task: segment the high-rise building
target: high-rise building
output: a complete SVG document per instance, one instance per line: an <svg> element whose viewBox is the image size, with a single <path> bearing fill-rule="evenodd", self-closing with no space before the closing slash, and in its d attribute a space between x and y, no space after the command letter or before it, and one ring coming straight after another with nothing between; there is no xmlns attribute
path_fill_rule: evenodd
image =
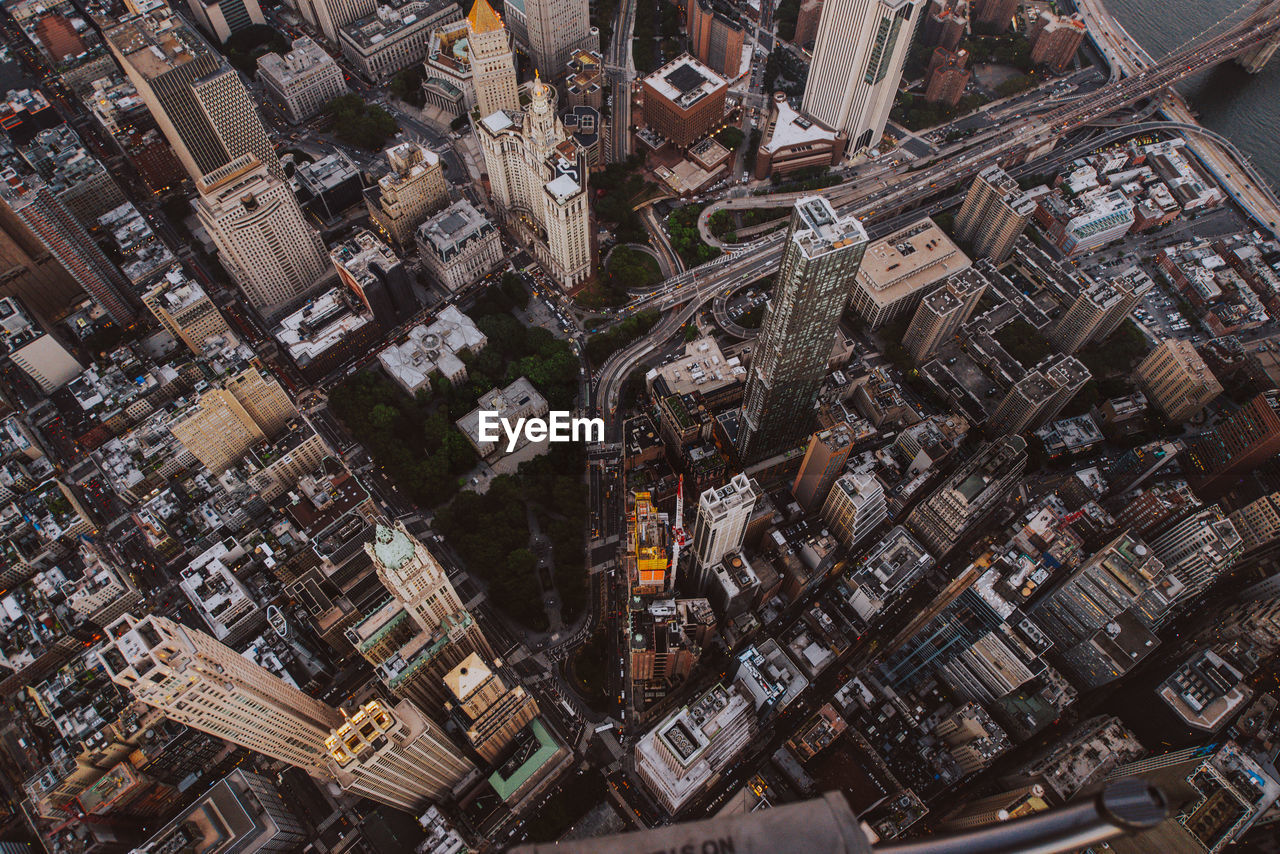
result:
<svg viewBox="0 0 1280 854"><path fill-rule="evenodd" d="M1243 640L1255 646L1262 654L1273 655L1280 650L1280 598L1271 596L1264 598L1232 603L1213 609L1200 626L1202 636L1215 643Z"/></svg>
<svg viewBox="0 0 1280 854"><path fill-rule="evenodd" d="M1071 64L1087 33L1085 22L1080 14L1060 15L1042 9L1030 24L1029 37L1031 44L1031 61L1037 64L1044 64L1057 71L1063 71Z"/></svg>
<svg viewBox="0 0 1280 854"><path fill-rule="evenodd" d="M35 175L19 176L11 170L7 170L7 179L0 184L0 196L6 209L25 227L117 324L126 325L137 313L129 298L129 284L119 269L107 259L97 244L39 176Z"/></svg>
<svg viewBox="0 0 1280 854"><path fill-rule="evenodd" d="M298 0L296 8L309 23L320 31L326 40L335 46L339 44L341 30L345 25L374 13L377 7L377 0Z"/></svg>
<svg viewBox="0 0 1280 854"><path fill-rule="evenodd" d="M822 516L833 534L847 548L852 548L864 540L887 518L887 509L883 487L873 473L860 474L850 473L837 479L822 508Z"/></svg>
<svg viewBox="0 0 1280 854"><path fill-rule="evenodd" d="M919 29L920 44L927 46L939 46L955 51L968 30L969 22L969 3L964 0L931 0Z"/></svg>
<svg viewBox="0 0 1280 854"><path fill-rule="evenodd" d="M150 111L157 124L190 177L198 182L203 176L248 153L256 156L273 176L283 178L283 172L257 110L236 71L164 4L146 13L126 18L121 25L104 33L107 44Z"/></svg>
<svg viewBox="0 0 1280 854"><path fill-rule="evenodd" d="M375 12L344 26L340 31L339 42L344 58L349 66L364 78L371 81L384 81L396 74L421 62L429 47L433 35L440 27L463 20L461 11L455 0L403 0L398 4L379 5Z"/></svg>
<svg viewBox="0 0 1280 854"><path fill-rule="evenodd" d="M505 16L514 35L526 45L535 69L546 79L554 79L560 75L573 49L586 46L599 51L598 34L593 45L588 0L505 0Z"/></svg>
<svg viewBox="0 0 1280 854"><path fill-rule="evenodd" d="M225 43L232 34L252 26L265 24L265 20L258 0L190 0L187 6L196 22L206 34L215 39L220 43Z"/></svg>
<svg viewBox="0 0 1280 854"><path fill-rule="evenodd" d="M1104 340L1117 329L1151 285L1150 280L1127 276L1121 276L1106 282L1096 282L1081 291L1072 305L1058 320L1048 335L1050 341L1061 353L1077 353L1088 344Z"/></svg>
<svg viewBox="0 0 1280 854"><path fill-rule="evenodd" d="M482 118L477 125L493 200L512 228L531 246L535 255L566 290L579 285L591 275L592 239L583 154L567 134L557 115L555 90L541 79L531 88L529 106L522 112L500 111Z"/></svg>
<svg viewBox="0 0 1280 854"><path fill-rule="evenodd" d="M201 177L197 183L196 215L218 249L220 262L235 280L251 305L265 316L274 318L312 290L332 270L319 236L307 222L288 184L271 174L266 166L252 154L245 154Z"/></svg>
<svg viewBox="0 0 1280 854"><path fill-rule="evenodd" d="M728 14L717 9L711 0L688 0L686 26L690 40L690 52L700 61L727 79L733 79L738 76L742 63L744 31Z"/></svg>
<svg viewBox="0 0 1280 854"><path fill-rule="evenodd" d="M487 0L476 0L466 20L467 34L467 50L476 105L482 118L501 110L520 110L518 83L513 51L508 34L503 22Z"/></svg>
<svg viewBox="0 0 1280 854"><path fill-rule="evenodd" d="M292 41L292 49L282 56L274 52L265 54L257 59L258 76L267 94L293 123L303 122L315 115L330 101L346 92L347 88L342 71L330 54L308 37L302 37Z"/></svg>
<svg viewBox="0 0 1280 854"><path fill-rule="evenodd" d="M1034 429L1053 419L1090 379L1091 375L1087 368L1073 356L1056 354L1047 357L1011 387L988 419L986 426L989 435L1005 435Z"/></svg>
<svg viewBox="0 0 1280 854"><path fill-rule="evenodd" d="M697 588L705 591L704 582L710 567L722 560L725 555L740 548L745 537L747 527L761 493L758 485L744 474L737 474L723 487L705 490L699 498L698 512L694 525L691 547Z"/></svg>
<svg viewBox="0 0 1280 854"><path fill-rule="evenodd" d="M1241 537L1241 547L1243 553L1269 544L1280 536L1280 491L1257 499L1231 513L1229 518Z"/></svg>
<svg viewBox="0 0 1280 854"><path fill-rule="evenodd" d="M215 337L231 335L230 329L214 303L199 284L187 276L181 267L175 266L150 289L142 295L142 301L166 330L198 356L203 353L206 342Z"/></svg>
<svg viewBox="0 0 1280 854"><path fill-rule="evenodd" d="M274 439L284 433L290 423L299 417L297 410L277 379L257 360L253 360L241 370L228 376L224 382L224 387L231 394L266 437Z"/></svg>
<svg viewBox="0 0 1280 854"><path fill-rule="evenodd" d="M678 148L686 149L716 129L723 121L729 84L720 74L688 54L682 54L645 77L642 84L644 93L643 116L646 125Z"/></svg>
<svg viewBox="0 0 1280 854"><path fill-rule="evenodd" d="M1222 512L1217 503L1195 510L1149 540L1152 550L1164 565L1166 573L1176 579L1181 589L1173 603L1174 608L1188 604L1229 568L1242 551L1242 538L1230 520ZM1161 622L1173 615L1167 614L1161 618Z"/></svg>
<svg viewBox="0 0 1280 854"><path fill-rule="evenodd" d="M910 315L923 297L949 276L971 268L971 261L933 220L926 217L880 238L868 246L850 291L852 308L874 330L902 316Z"/></svg>
<svg viewBox="0 0 1280 854"><path fill-rule="evenodd" d="M1127 533L1119 536L1050 590L1032 609L1030 614L1054 643L1059 658L1081 686L1093 689L1109 683L1135 668L1160 643L1152 632L1181 592L1181 587L1147 545Z"/></svg>
<svg viewBox="0 0 1280 854"><path fill-rule="evenodd" d="M924 0L825 0L816 36L813 57L801 106L802 112L811 115L828 126L847 133L852 153L877 145L882 135L896 94L915 25L915 13L923 7Z"/></svg>
<svg viewBox="0 0 1280 854"><path fill-rule="evenodd" d="M1021 0L973 0L974 16L976 21L1000 32L1007 30L1011 25L1013 17L1021 4Z"/></svg>
<svg viewBox="0 0 1280 854"><path fill-rule="evenodd" d="M819 22L824 4L824 0L802 0L798 11L793 39L793 43L803 48L808 47L813 44L817 34Z"/></svg>
<svg viewBox="0 0 1280 854"><path fill-rule="evenodd" d="M949 751L959 767L960 773L966 775L974 773L988 766L1000 755L1011 747L1012 743L1005 732L982 707L971 701L938 723L933 733L947 745Z"/></svg>
<svg viewBox="0 0 1280 854"><path fill-rule="evenodd" d="M952 50L939 46L933 52L926 79L925 102L938 103L954 108L963 96L966 88L972 77L972 72L967 68L968 52L964 50Z"/></svg>
<svg viewBox="0 0 1280 854"><path fill-rule="evenodd" d="M26 308L45 323L50 324L63 317L73 306L84 298L85 292L70 273L42 241L7 204L0 204L0 264L6 272L4 281L0 283L0 297L18 297Z"/></svg>
<svg viewBox="0 0 1280 854"><path fill-rule="evenodd" d="M961 830L981 827L1031 815L1048 810L1052 804L1047 798L1045 788L1039 784L1031 784L970 801L950 812L944 819L943 827L948 830Z"/></svg>
<svg viewBox="0 0 1280 854"><path fill-rule="evenodd" d="M419 307L408 272L401 261L390 248L369 231L360 228L349 238L331 249L330 255L341 282L352 290L384 328L391 329L413 317Z"/></svg>
<svg viewBox="0 0 1280 854"><path fill-rule="evenodd" d="M191 407L177 414L170 427L172 433L203 465L216 475L221 474L236 463L256 444L264 439L265 435L243 407L229 391L215 388L205 391Z"/></svg>
<svg viewBox="0 0 1280 854"><path fill-rule="evenodd" d="M1187 441L1184 466L1194 490L1203 497L1212 499L1226 492L1237 478L1280 453L1280 392L1274 389L1259 394L1243 406L1223 418L1209 431Z"/></svg>
<svg viewBox="0 0 1280 854"><path fill-rule="evenodd" d="M947 277L941 287L922 298L903 338L903 343L917 365L926 363L946 340L954 336L975 311L988 285L987 279L974 267Z"/></svg>
<svg viewBox="0 0 1280 854"><path fill-rule="evenodd" d="M811 512L821 507L826 500L836 479L842 472L854 443L852 430L843 422L812 434L803 462L792 486L792 493L802 508Z"/></svg>
<svg viewBox="0 0 1280 854"><path fill-rule="evenodd" d="M97 229L100 218L128 202L122 190L110 171L84 147L76 133L66 124L40 131L30 145L19 148L22 158L44 179L55 196L87 230Z"/></svg>
<svg viewBox="0 0 1280 854"><path fill-rule="evenodd" d="M1148 399L1160 409L1172 423L1182 423L1191 419L1222 392L1223 388L1190 342L1172 338L1158 344L1139 364L1134 371L1135 380Z"/></svg>
<svg viewBox="0 0 1280 854"><path fill-rule="evenodd" d="M386 149L385 155L391 170L365 191L366 204L373 223L401 248L412 246L416 228L432 214L446 206L449 200L442 164L438 155L422 144L412 141L405 141Z"/></svg>
<svg viewBox="0 0 1280 854"><path fill-rule="evenodd" d="M1027 465L1026 442L1021 436L1012 435L984 445L960 466L950 478L916 507L907 518L905 525L932 554L942 556L957 544L960 538L990 512L1020 478Z"/></svg>
<svg viewBox="0 0 1280 854"><path fill-rule="evenodd" d="M864 228L855 217L838 215L825 198L811 196L798 200L793 211L773 297L768 306L744 393L743 420L737 443L738 456L746 464L785 450L808 432L838 323L848 298L850 277L857 271L869 241Z"/></svg>
<svg viewBox="0 0 1280 854"><path fill-rule="evenodd" d="M211 842L205 854L217 852L284 852L305 844L308 838L307 829L287 806L281 793L268 778L237 767L163 827L134 850L142 854L161 854L169 851L190 849L197 829L206 831Z"/></svg>
<svg viewBox="0 0 1280 854"><path fill-rule="evenodd" d="M443 677L453 697L451 704L465 729L467 739L486 762L493 763L524 727L538 715L539 709L535 699L519 683L508 688L497 671L502 662L496 661L492 667L474 653Z"/></svg>
<svg viewBox="0 0 1280 854"><path fill-rule="evenodd" d="M73 380L83 372L84 368L58 340L35 324L22 310L18 302L12 297L1 297L0 302L0 353L6 354L11 361L25 372L46 394L50 394ZM13 496L6 489L6 498Z"/></svg>
<svg viewBox="0 0 1280 854"><path fill-rule="evenodd" d="M954 223L954 232L958 240L968 245L974 255L987 258L998 265L1008 258L1036 205L1033 199L1021 191L1016 181L997 165L993 164L980 172L974 179Z"/></svg>

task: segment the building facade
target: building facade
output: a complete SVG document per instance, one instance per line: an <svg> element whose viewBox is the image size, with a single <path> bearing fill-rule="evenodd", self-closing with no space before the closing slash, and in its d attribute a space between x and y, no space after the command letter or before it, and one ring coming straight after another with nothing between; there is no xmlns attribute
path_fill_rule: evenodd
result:
<svg viewBox="0 0 1280 854"><path fill-rule="evenodd" d="M347 88L341 69L329 54L309 38L303 37L294 40L290 51L282 56L275 53L268 53L258 58L258 77L269 96L293 123L300 123L319 113L328 102L346 92Z"/></svg>
<svg viewBox="0 0 1280 854"><path fill-rule="evenodd" d="M1150 401L1160 409L1172 423L1185 423L1224 391L1221 385L1190 342L1179 339L1170 339L1160 343L1139 363L1134 372L1136 383Z"/></svg>
<svg viewBox="0 0 1280 854"><path fill-rule="evenodd" d="M974 268L947 277L942 286L922 299L903 338L903 343L918 366L932 357L941 345L954 336L973 314L988 285L986 278Z"/></svg>
<svg viewBox="0 0 1280 854"><path fill-rule="evenodd" d="M954 223L954 232L958 240L968 245L974 255L987 258L997 265L1006 260L1012 252L1017 239L1022 233L1035 207L1035 202L1021 191L1016 181L996 164L982 170L974 179Z"/></svg>
<svg viewBox="0 0 1280 854"><path fill-rule="evenodd" d="M454 203L419 226L416 233L419 258L435 279L450 291L457 291L472 284L499 266L505 258L499 233L492 223L465 198Z"/></svg>
<svg viewBox="0 0 1280 854"><path fill-rule="evenodd" d="M972 456L943 484L919 504L906 519L905 526L933 555L940 557L953 548L962 536L987 515L1017 482L1027 467L1026 440L1014 434L986 444Z"/></svg>
<svg viewBox="0 0 1280 854"><path fill-rule="evenodd" d="M520 107L518 81L513 52L508 33L501 19L486 0L476 0L467 19L467 47L475 105L481 118L502 110L518 111Z"/></svg>
<svg viewBox="0 0 1280 854"><path fill-rule="evenodd" d="M386 149L385 155L391 170L365 191L366 204L373 223L399 247L412 246L415 229L433 213L447 206L449 198L441 161L438 155L419 142L405 141Z"/></svg>
<svg viewBox="0 0 1280 854"><path fill-rule="evenodd" d="M822 508L822 518L830 528L832 534L848 548L853 548L868 537L887 517L887 507L883 488L875 475L850 473L837 479Z"/></svg>

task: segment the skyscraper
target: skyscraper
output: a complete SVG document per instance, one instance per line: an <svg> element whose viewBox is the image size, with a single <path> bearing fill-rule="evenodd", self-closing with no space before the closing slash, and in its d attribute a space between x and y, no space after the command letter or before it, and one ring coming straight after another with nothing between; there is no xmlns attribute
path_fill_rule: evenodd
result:
<svg viewBox="0 0 1280 854"><path fill-rule="evenodd" d="M842 471L851 451L853 443L852 431L847 424L841 423L815 433L811 436L805 456L792 487L792 492L798 503L808 511L815 511L825 502L833 484Z"/></svg>
<svg viewBox="0 0 1280 854"><path fill-rule="evenodd" d="M883 488L875 475L849 473L837 479L822 508L822 516L834 535L847 548L853 548L875 530L887 517L887 507Z"/></svg>
<svg viewBox="0 0 1280 854"><path fill-rule="evenodd" d="M443 677L453 697L451 704L465 726L466 736L478 753L488 762L493 763L522 729L538 715L539 709L535 700L522 685L517 684L508 688L496 670L500 660L492 667L474 653Z"/></svg>
<svg viewBox="0 0 1280 854"><path fill-rule="evenodd" d="M915 25L915 13L923 6L924 0L825 0L819 23L812 61L801 106L802 111L828 126L847 133L852 153L874 146L882 136L895 97Z"/></svg>
<svg viewBox="0 0 1280 854"><path fill-rule="evenodd" d="M1184 465L1194 490L1203 497L1212 499L1226 492L1237 478L1280 452L1280 391L1273 389L1256 396L1243 406L1221 419L1215 428L1188 441Z"/></svg>
<svg viewBox="0 0 1280 854"><path fill-rule="evenodd" d="M988 419L986 426L988 435L1004 435L1034 429L1055 417L1092 377L1087 368L1075 357L1054 354L1045 358L1011 387Z"/></svg>
<svg viewBox="0 0 1280 854"><path fill-rule="evenodd" d="M1090 343L1104 340L1116 330L1151 286L1150 279L1123 275L1106 282L1096 282L1081 291L1074 302L1060 318L1049 333L1049 339L1061 353L1077 353Z"/></svg>
<svg viewBox="0 0 1280 854"><path fill-rule="evenodd" d="M56 257L7 204L0 204L0 264L5 272L5 279L0 285L0 297L19 297L25 307L47 324L52 323L67 313L71 306L83 299L84 291Z"/></svg>
<svg viewBox="0 0 1280 854"><path fill-rule="evenodd" d="M386 149L385 155L391 170L365 191L366 204L373 222L381 231L402 248L412 247L416 228L433 213L448 205L449 197L439 156L424 145L413 141L405 141Z"/></svg>
<svg viewBox="0 0 1280 854"><path fill-rule="evenodd" d="M1135 382L1147 396L1172 422L1183 423L1192 418L1223 391L1222 386L1190 342L1174 338L1159 343L1134 369Z"/></svg>
<svg viewBox="0 0 1280 854"><path fill-rule="evenodd" d="M954 547L961 537L989 513L1019 479L1027 465L1026 440L1014 434L984 445L958 468L950 478L916 507L906 519L906 527L936 556L940 557Z"/></svg>
<svg viewBox="0 0 1280 854"><path fill-rule="evenodd" d="M598 50L599 44L588 44L591 34L589 6L587 0L505 0L506 19L517 23L512 32L526 43L534 66L545 79L554 79L560 75L574 47L586 46Z"/></svg>
<svg viewBox="0 0 1280 854"><path fill-rule="evenodd" d="M218 248L220 264L231 274L252 306L267 317L278 313L309 291L331 270L319 236L305 219L288 184L274 176L256 156L247 153L201 177L197 183L196 215Z"/></svg>
<svg viewBox="0 0 1280 854"><path fill-rule="evenodd" d="M850 283L859 266L869 238L856 217L839 215L823 197L806 197L798 200L793 211L772 301L768 305L744 394L743 420L736 447L742 463L750 463L783 450L808 432L836 329L850 292Z"/></svg>
<svg viewBox="0 0 1280 854"><path fill-rule="evenodd" d="M245 154L254 154L275 177L283 178L283 172L255 106L236 72L165 4L144 14L129 17L119 26L104 33L107 44L149 110L193 181Z"/></svg>
<svg viewBox="0 0 1280 854"><path fill-rule="evenodd" d="M258 0L191 0L187 5L196 21L205 32L220 43L225 43L232 34L255 25L263 25L265 20Z"/></svg>
<svg viewBox="0 0 1280 854"><path fill-rule="evenodd" d="M128 282L118 268L110 262L90 236L38 175L17 176L10 171L9 180L0 183L0 197L7 208L81 286L108 314L117 324L126 325L137 313L129 298L130 290Z"/></svg>
<svg viewBox="0 0 1280 854"><path fill-rule="evenodd" d="M1227 570L1242 551L1243 541L1233 524L1222 512L1217 503L1197 509L1150 539L1151 548L1164 565L1167 572L1176 579L1181 589L1171 606L1176 607L1187 605ZM1172 615L1164 615L1162 621Z"/></svg>
<svg viewBox="0 0 1280 854"><path fill-rule="evenodd" d="M744 474L738 474L722 487L704 491L700 497L692 538L692 548L696 586L701 590L712 566L722 560L725 555L741 546L756 503L761 493L757 484Z"/></svg>
<svg viewBox="0 0 1280 854"><path fill-rule="evenodd" d="M216 388L205 391L190 409L179 414L170 427L172 433L203 465L216 475L220 475L237 462L256 444L265 438L264 433L230 392Z"/></svg>
<svg viewBox="0 0 1280 854"><path fill-rule="evenodd" d="M328 41L335 46L339 44L339 32L343 26L374 13L377 7L377 0L299 0L296 7L306 20L319 30Z"/></svg>
<svg viewBox="0 0 1280 854"><path fill-rule="evenodd" d="M467 18L467 47L476 105L482 118L501 110L519 110L518 81L510 39L502 20L486 0L476 0Z"/></svg>
<svg viewBox="0 0 1280 854"><path fill-rule="evenodd" d="M1016 181L998 165L994 164L982 170L974 179L961 208L955 219L954 232L958 240L967 244L974 255L985 257L998 265L1008 258L1036 205L1034 200L1022 192Z"/></svg>
<svg viewBox="0 0 1280 854"><path fill-rule="evenodd" d="M922 299L903 338L903 343L917 365L926 362L947 339L956 334L962 325L972 316L987 287L987 279L974 267L947 277L942 286Z"/></svg>
<svg viewBox="0 0 1280 854"><path fill-rule="evenodd" d="M412 317L419 307L408 272L401 261L390 248L369 231L358 229L351 237L333 248L330 254L341 282L348 287L358 296L380 324L389 330Z"/></svg>

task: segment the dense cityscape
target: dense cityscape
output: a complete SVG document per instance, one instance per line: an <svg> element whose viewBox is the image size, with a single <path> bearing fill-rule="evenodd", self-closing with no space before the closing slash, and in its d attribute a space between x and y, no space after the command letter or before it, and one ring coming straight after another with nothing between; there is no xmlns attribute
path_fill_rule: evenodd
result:
<svg viewBox="0 0 1280 854"><path fill-rule="evenodd" d="M930 846L984 828L943 851L1280 852L1280 201L1268 176L1228 137L1201 124L1186 86L1209 78L1254 87L1280 44L1280 1L1248 0L1163 55L1138 43L1099 0L370 0L3 0L0 25L0 854L453 854L510 850L725 854ZM1092 830L1066 833L1064 816L1089 812Z"/></svg>

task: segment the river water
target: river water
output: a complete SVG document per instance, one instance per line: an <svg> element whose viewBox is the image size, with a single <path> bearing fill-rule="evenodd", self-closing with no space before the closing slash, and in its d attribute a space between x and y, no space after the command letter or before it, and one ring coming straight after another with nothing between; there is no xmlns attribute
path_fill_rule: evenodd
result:
<svg viewBox="0 0 1280 854"><path fill-rule="evenodd" d="M1224 64L1185 83L1181 88L1205 126L1231 139L1269 180L1273 187L1280 187L1280 59L1279 53L1261 74L1250 75L1233 63ZM1241 0L1106 0L1106 6L1136 40L1156 58L1193 40L1208 28L1230 16L1233 22L1242 18ZM1245 0L1249 9L1253 8L1258 0Z"/></svg>

